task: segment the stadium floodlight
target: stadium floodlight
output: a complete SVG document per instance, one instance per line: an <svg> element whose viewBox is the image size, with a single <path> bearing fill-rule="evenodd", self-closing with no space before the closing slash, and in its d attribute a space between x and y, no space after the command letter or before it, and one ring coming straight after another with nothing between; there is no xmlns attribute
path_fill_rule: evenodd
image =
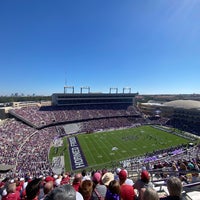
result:
<svg viewBox="0 0 200 200"><path fill-rule="evenodd" d="M74 86L66 86L65 84L64 89L64 93L67 93L67 89L72 89L72 93L74 94Z"/></svg>
<svg viewBox="0 0 200 200"><path fill-rule="evenodd" d="M110 92L111 94L114 89L115 93L118 93L118 88L114 87L112 87L109 89L109 94Z"/></svg>
<svg viewBox="0 0 200 200"><path fill-rule="evenodd" d="M87 90L89 94L90 92L90 87L88 86L83 86L81 87L80 88L80 92L82 95L83 90Z"/></svg>
<svg viewBox="0 0 200 200"><path fill-rule="evenodd" d="M130 92L131 94L131 88L129 87L125 87L123 88L123 92L124 94L127 89L129 94Z"/></svg>

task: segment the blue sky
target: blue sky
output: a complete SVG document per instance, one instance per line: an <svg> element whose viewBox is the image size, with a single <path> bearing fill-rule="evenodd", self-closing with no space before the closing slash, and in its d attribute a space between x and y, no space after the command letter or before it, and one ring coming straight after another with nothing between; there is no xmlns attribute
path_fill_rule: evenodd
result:
<svg viewBox="0 0 200 200"><path fill-rule="evenodd" d="M109 87L118 87L120 93L124 87L131 87L132 91L142 94L167 94L200 93L200 0L194 0L81 0L1 0L0 7L0 95L9 95L13 93L26 94L47 95L62 92L64 84L75 87L75 92L80 92L80 86L90 86L92 92L109 92Z"/></svg>

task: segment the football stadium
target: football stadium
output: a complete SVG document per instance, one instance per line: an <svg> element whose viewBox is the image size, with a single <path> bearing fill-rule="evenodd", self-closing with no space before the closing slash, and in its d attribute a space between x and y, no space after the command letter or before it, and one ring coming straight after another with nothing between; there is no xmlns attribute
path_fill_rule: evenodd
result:
<svg viewBox="0 0 200 200"><path fill-rule="evenodd" d="M101 171L111 172L116 175L116 169L126 169L132 181L135 181L143 168L147 169L151 175L155 187L159 185L156 189L161 192L166 188L164 179L182 170L181 166L184 165L186 168L182 175L188 198L191 197L189 189L193 188L193 179L197 178L194 187L198 187L200 162L199 155L199 142L198 135L175 126L171 122L175 119L156 114L156 116L147 116L137 105L135 99L138 93L131 93L131 89L124 88L122 93L118 93L118 89L113 93L111 88L109 93L83 93L82 91L79 93L56 93L52 94L52 102L48 105L43 105L38 102L34 102L21 104L17 104L9 109L9 117L0 124L0 165L1 170L0 177L2 179L8 176L12 178L19 177L44 177L64 177L69 176L73 179L73 175L81 172L85 170L90 175L96 171ZM176 170L172 169L176 163Z"/></svg>

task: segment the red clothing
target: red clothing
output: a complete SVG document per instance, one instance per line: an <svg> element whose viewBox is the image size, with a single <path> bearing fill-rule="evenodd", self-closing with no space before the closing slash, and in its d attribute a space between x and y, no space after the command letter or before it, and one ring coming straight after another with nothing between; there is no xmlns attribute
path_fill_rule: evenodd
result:
<svg viewBox="0 0 200 200"><path fill-rule="evenodd" d="M0 182L0 188L6 184L4 182Z"/></svg>
<svg viewBox="0 0 200 200"><path fill-rule="evenodd" d="M22 190L22 186L20 185L16 187L16 191L20 191L19 192Z"/></svg>
<svg viewBox="0 0 200 200"><path fill-rule="evenodd" d="M48 176L45 178L45 182L53 181L54 183L54 178L52 176Z"/></svg>
<svg viewBox="0 0 200 200"><path fill-rule="evenodd" d="M20 194L17 190L15 193L10 193L1 199L4 200L20 200Z"/></svg>
<svg viewBox="0 0 200 200"><path fill-rule="evenodd" d="M121 198L124 200L135 200L135 192L133 187L129 185L125 184L123 184L120 186L120 190Z"/></svg>
<svg viewBox="0 0 200 200"><path fill-rule="evenodd" d="M68 184L70 183L70 177L68 176L66 177L64 177L61 182L61 185Z"/></svg>
<svg viewBox="0 0 200 200"><path fill-rule="evenodd" d="M80 183L80 182L76 183L72 183L74 184L72 185L75 190L78 191L79 191Z"/></svg>

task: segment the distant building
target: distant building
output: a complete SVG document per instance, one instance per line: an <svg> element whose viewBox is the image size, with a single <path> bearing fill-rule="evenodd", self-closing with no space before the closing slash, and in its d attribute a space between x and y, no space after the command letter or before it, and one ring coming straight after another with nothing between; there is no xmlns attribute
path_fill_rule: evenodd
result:
<svg viewBox="0 0 200 200"><path fill-rule="evenodd" d="M19 108L23 107L36 106L40 107L43 106L51 106L51 101L43 101L39 102L31 101L24 101L22 102L13 102L8 104L11 106L8 106L0 107L0 119L5 119L9 117L9 110L13 108Z"/></svg>
<svg viewBox="0 0 200 200"><path fill-rule="evenodd" d="M9 117L9 112L8 111L13 107L0 107L0 118L1 120L5 119Z"/></svg>
<svg viewBox="0 0 200 200"><path fill-rule="evenodd" d="M12 107L21 107L36 106L40 106L38 107L43 106L50 106L51 105L51 101L24 101L20 102L14 102L12 103Z"/></svg>
<svg viewBox="0 0 200 200"><path fill-rule="evenodd" d="M141 111L145 114L151 116L155 115L157 109L158 111L159 109L161 117L165 117L170 118L170 122L172 122L168 125L171 125L175 127L184 129L189 131L193 130L193 133L198 134L200 134L200 101L190 100L175 100L173 101L167 102L160 104L162 103L141 103L138 105Z"/></svg>
<svg viewBox="0 0 200 200"><path fill-rule="evenodd" d="M145 114L145 115L152 116L156 115L158 110L159 112L161 109L162 104L160 103L149 102L147 103L139 103L138 106L140 108L141 112ZM161 114L161 113L162 112L158 113Z"/></svg>

